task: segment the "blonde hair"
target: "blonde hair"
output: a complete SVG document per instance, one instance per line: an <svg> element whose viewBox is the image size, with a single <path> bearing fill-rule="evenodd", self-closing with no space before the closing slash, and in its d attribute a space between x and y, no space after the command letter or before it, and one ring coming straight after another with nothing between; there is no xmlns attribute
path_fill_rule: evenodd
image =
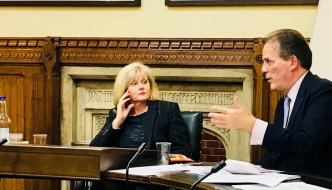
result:
<svg viewBox="0 0 332 190"><path fill-rule="evenodd" d="M117 106L121 97L122 97L124 93L128 88L130 84L137 74L140 73L146 74L150 84L150 89L151 93L150 100L155 100L160 99L159 96L159 90L157 85L155 81L155 77L151 69L147 66L140 62L134 62L132 63L127 65L120 70L116 77L115 83L114 84L114 88L113 97L114 105Z"/></svg>

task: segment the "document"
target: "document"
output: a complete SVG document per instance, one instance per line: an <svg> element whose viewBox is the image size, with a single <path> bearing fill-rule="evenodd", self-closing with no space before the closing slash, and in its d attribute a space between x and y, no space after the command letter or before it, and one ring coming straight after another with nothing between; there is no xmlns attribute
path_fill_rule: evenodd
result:
<svg viewBox="0 0 332 190"><path fill-rule="evenodd" d="M224 162L226 162L226 166L222 169L217 172L220 174L256 174L275 173L279 173L283 171L265 169L258 165L255 165L247 162L229 159ZM209 173L211 170L212 166L192 166L184 164L183 167L187 167L187 173L203 174L202 175Z"/></svg>
<svg viewBox="0 0 332 190"><path fill-rule="evenodd" d="M190 173L194 174L205 175L209 173L211 171L212 167L213 166L190 166L185 164L182 166L186 171L186 173ZM219 174L226 174L230 175L231 173L227 171L222 169L223 170L218 171Z"/></svg>
<svg viewBox="0 0 332 190"><path fill-rule="evenodd" d="M260 184L264 185L268 187L274 187L286 180L297 179L301 176L293 175L281 174L280 171L272 170L267 170L259 166L246 162L234 160L226 160L226 167L225 167L216 173L211 174L210 176L203 180L203 182L210 183L223 183L234 184L243 183ZM189 173L204 175L208 174L211 170L212 166L193 166L186 164L173 164L169 165L159 165L153 166L133 167L128 170L130 174L146 176L159 175L184 172ZM109 172L126 173L126 169L120 169L118 170L111 170Z"/></svg>
<svg viewBox="0 0 332 190"><path fill-rule="evenodd" d="M214 173L202 181L202 182L211 183L227 183L231 184L242 183L248 183L261 184L265 185L269 187L274 187L286 180L299 179L300 177L301 176L293 175L281 174L277 173L265 174L254 175L240 174L232 174L228 175L216 173Z"/></svg>
<svg viewBox="0 0 332 190"><path fill-rule="evenodd" d="M227 160L226 161L226 165L223 169L231 173L236 174L255 174L270 173L274 173L281 172L283 171L274 170L270 170L262 168L261 166L252 164L248 162L241 161L229 159Z"/></svg>
<svg viewBox="0 0 332 190"><path fill-rule="evenodd" d="M221 170L216 173L210 175L210 176L203 180L203 182L210 183L227 183L231 184L242 183L247 183L260 184L264 185L268 187L274 187L286 180L299 179L301 176L293 175L281 174L282 171L265 169L258 165L255 165L248 162L241 161L229 159L226 162L226 166ZM197 168L188 168L187 173L206 174L209 172L211 168L206 168L200 170Z"/></svg>
<svg viewBox="0 0 332 190"><path fill-rule="evenodd" d="M234 188L245 190L328 190L327 188L323 188L318 186L313 185L302 182L289 182L285 183L282 183L274 187L269 187L262 185L257 184L253 185L233 185Z"/></svg>

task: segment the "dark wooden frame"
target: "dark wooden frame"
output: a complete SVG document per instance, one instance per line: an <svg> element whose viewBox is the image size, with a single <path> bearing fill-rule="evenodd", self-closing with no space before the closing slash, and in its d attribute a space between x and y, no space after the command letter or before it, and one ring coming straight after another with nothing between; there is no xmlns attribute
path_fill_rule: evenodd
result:
<svg viewBox="0 0 332 190"><path fill-rule="evenodd" d="M242 6L267 5L318 5L319 0L165 0L165 5L168 6Z"/></svg>
<svg viewBox="0 0 332 190"><path fill-rule="evenodd" d="M90 0L91 1L77 0L72 0L58 1L54 0L50 1L37 0L29 1L20 1L4 0L0 0L0 6L141 6L141 0L134 0L130 1L116 0L111 1L103 0L96 1Z"/></svg>

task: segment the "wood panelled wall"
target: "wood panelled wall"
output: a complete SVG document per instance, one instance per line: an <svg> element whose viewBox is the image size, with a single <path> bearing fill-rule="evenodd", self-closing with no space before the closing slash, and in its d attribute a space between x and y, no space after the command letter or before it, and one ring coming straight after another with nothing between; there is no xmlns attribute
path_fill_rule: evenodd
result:
<svg viewBox="0 0 332 190"><path fill-rule="evenodd" d="M0 38L0 95L5 95L7 99L8 114L12 120L12 132L19 132L24 134L24 140L32 141L32 133L48 133L47 144L61 145L60 140L60 70L61 66L102 66L109 67L127 64L134 61L139 60L153 67L176 67L183 66L217 68L251 68L255 71L254 86L254 115L268 121L272 121L276 103L279 98L279 94L270 92L268 84L263 80L260 61L263 44L261 38L243 38L239 39L219 38L193 39L133 38L75 38L47 37L43 38ZM0 179L0 190L14 189L21 190L30 190L59 189L59 180L7 179ZM265 151L258 146L252 146L252 162L256 163Z"/></svg>
<svg viewBox="0 0 332 190"><path fill-rule="evenodd" d="M5 39L0 39L0 94L6 96L8 114L12 121L12 125L11 132L23 133L25 141L33 142L32 134L39 133L44 133L48 134L47 144L60 144L60 122L59 111L60 107L59 86L59 66L56 59L55 46L51 38L33 38L29 39L17 38L7 38ZM59 189L59 182L48 180L30 180L0 179L0 190L15 189L19 190L46 189Z"/></svg>

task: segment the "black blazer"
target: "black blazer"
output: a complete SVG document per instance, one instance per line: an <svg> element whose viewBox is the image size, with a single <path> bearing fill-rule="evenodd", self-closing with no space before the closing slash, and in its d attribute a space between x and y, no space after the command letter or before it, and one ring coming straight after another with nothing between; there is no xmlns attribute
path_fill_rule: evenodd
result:
<svg viewBox="0 0 332 190"><path fill-rule="evenodd" d="M300 86L294 106L290 116L287 129L283 128L283 107L284 97L278 101L275 113L274 123L268 125L263 141L262 146L267 149L267 152L258 163L264 167L267 167L285 171L301 172L332 177L332 82L321 78L308 72Z"/></svg>
<svg viewBox="0 0 332 190"><path fill-rule="evenodd" d="M171 142L171 153L176 154L182 154L190 158L191 152L189 142L189 135L188 130L185 126L184 121L180 113L179 107L177 103L157 100L152 101L148 101L148 117L146 118L151 118L149 122L146 122L146 126L144 128L144 139L148 149L156 150L156 142ZM112 121L116 118L115 107L109 111L109 115L106 122L101 130L90 143L90 146L114 147L118 147L118 142L122 133L122 129L116 130L112 129ZM123 128L125 126L126 119L123 124Z"/></svg>

